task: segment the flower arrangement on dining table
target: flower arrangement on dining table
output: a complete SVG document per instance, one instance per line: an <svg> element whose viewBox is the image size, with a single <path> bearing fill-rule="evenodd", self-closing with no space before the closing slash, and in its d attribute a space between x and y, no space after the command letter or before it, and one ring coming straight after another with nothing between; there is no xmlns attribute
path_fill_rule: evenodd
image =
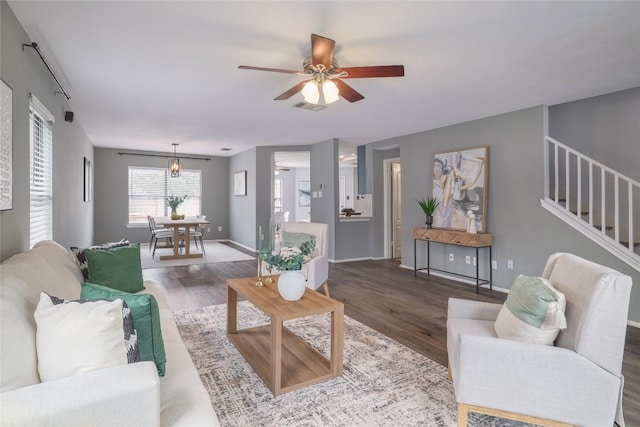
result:
<svg viewBox="0 0 640 427"><path fill-rule="evenodd" d="M188 195L180 196L173 196L173 195L166 198L166 202L169 207L171 207L171 220L180 219L184 219L185 215L177 215L177 208L184 202Z"/></svg>

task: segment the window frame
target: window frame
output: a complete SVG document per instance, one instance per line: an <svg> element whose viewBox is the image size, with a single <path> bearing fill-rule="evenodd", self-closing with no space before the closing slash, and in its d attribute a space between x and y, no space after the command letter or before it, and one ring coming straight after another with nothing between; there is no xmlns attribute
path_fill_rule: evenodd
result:
<svg viewBox="0 0 640 427"><path fill-rule="evenodd" d="M30 249L41 240L53 240L53 205L54 201L53 194L53 131L54 117L39 99L32 92L29 103L29 148L30 152L29 163L29 245Z"/></svg>
<svg viewBox="0 0 640 427"><path fill-rule="evenodd" d="M198 169L182 169L180 178L171 177L167 168L148 166L136 166L130 165L128 168L127 191L127 228L148 227L147 215L158 216L169 216L171 209L166 203L166 198L174 194L169 194L169 186L170 180L184 179L185 175L194 173L198 174L199 190L197 209L197 213L189 212L185 213L186 216L195 216L202 215L202 197L203 189L202 170ZM163 178L162 195L148 196L150 201L156 200L156 203L162 200L162 214L158 215L156 209L155 213L144 213L144 219L141 218L139 221L132 222L131 203L133 197L144 197L141 195L134 195L131 190L132 184L131 185L132 171L150 170L157 172L162 172Z"/></svg>

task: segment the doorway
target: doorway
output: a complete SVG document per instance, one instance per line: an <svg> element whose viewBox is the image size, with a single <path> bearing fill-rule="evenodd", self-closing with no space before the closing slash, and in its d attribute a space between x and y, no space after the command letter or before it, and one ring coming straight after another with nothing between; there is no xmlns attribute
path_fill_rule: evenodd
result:
<svg viewBox="0 0 640 427"><path fill-rule="evenodd" d="M310 151L291 151L289 152L274 152L273 157L272 193L273 197L272 204L272 215L282 213L292 222L309 222L311 216L310 195Z"/></svg>
<svg viewBox="0 0 640 427"><path fill-rule="evenodd" d="M402 255L402 214L401 189L402 179L400 158L388 159L383 161L384 171L384 183L385 219L385 247L384 254L386 258L400 259Z"/></svg>

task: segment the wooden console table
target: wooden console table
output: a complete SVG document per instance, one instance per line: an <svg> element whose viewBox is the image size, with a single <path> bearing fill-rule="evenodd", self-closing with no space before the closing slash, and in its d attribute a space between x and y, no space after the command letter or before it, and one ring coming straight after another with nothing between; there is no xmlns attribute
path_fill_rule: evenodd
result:
<svg viewBox="0 0 640 427"><path fill-rule="evenodd" d="M492 291L492 269L491 262L492 240L492 235L488 233L469 234L464 231L438 228L414 228L414 278L419 270L427 270L427 274L430 274L430 270L438 271L476 280L476 293L479 293L479 286L488 284ZM431 242L475 248L476 256L476 273L475 277L430 267L430 244ZM489 279L479 279L479 263L480 265L479 252L479 248L488 248L488 257L487 261L489 272ZM417 268L417 241L427 241L427 266L422 268Z"/></svg>

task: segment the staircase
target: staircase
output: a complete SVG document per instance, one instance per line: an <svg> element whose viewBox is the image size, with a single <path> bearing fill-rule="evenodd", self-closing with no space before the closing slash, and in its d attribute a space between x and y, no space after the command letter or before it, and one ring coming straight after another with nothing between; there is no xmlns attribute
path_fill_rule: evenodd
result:
<svg viewBox="0 0 640 427"><path fill-rule="evenodd" d="M549 137L545 137L544 148L545 193L541 203L543 207L632 267L640 272L640 183L615 171L608 167Z"/></svg>

